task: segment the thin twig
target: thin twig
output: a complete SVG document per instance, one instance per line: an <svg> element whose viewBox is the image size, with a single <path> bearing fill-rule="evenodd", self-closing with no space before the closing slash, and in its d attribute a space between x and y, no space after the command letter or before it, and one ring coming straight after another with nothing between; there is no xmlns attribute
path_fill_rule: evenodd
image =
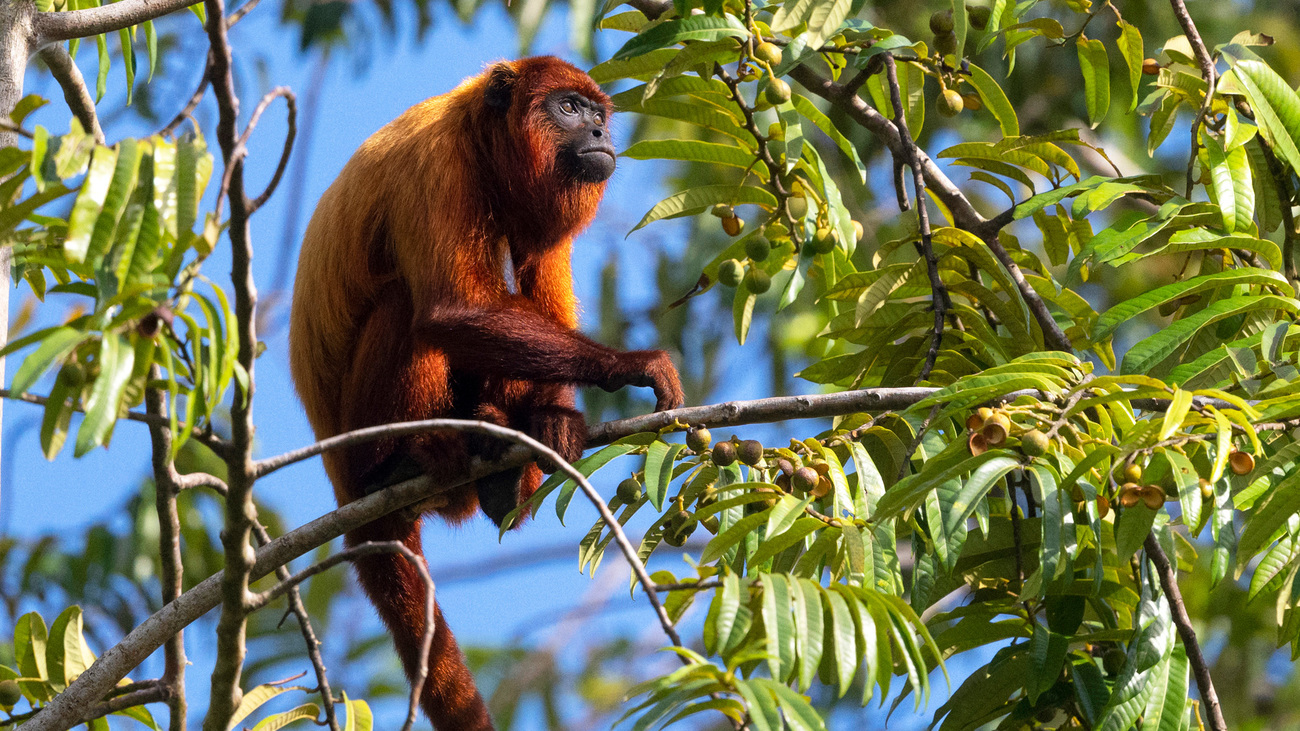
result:
<svg viewBox="0 0 1300 731"><path fill-rule="evenodd" d="M68 107L86 132L92 135L97 143L103 144L105 140L104 134L97 117L94 101L79 69L64 46L56 43L43 47L38 53L61 88Z"/></svg>
<svg viewBox="0 0 1300 731"><path fill-rule="evenodd" d="M271 180L265 189L249 203L249 214L256 212L270 197L274 193L280 182L286 169L296 139L296 97L288 87L278 87L262 98L241 139L241 144L246 142L263 110L275 97L284 97L287 105L287 131L281 156Z"/></svg>
<svg viewBox="0 0 1300 731"><path fill-rule="evenodd" d="M1200 128L1212 104L1217 84L1217 74L1214 63L1185 5L1183 0L1170 0L1174 14L1191 46L1201 71L1202 77L1207 86L1204 100L1193 121L1190 129L1191 147L1186 173L1186 188L1185 197L1190 199L1194 183L1193 176L1193 168L1198 155Z"/></svg>
<svg viewBox="0 0 1300 731"><path fill-rule="evenodd" d="M176 600L183 591L183 559L180 541L181 529L177 504L178 488L174 479L176 472L172 460L172 435L166 426L154 424L149 426L151 438L151 459L154 476L155 506L159 521L160 577L162 600L165 605ZM185 731L188 708L186 700L185 671L187 663L184 645L183 630L178 630L165 644L165 670L161 682L171 690L168 700L170 716L169 731ZM165 417L166 409L163 393L155 388L146 388L145 399L148 413L158 417ZM151 378L158 378L158 366L152 366Z"/></svg>
<svg viewBox="0 0 1300 731"><path fill-rule="evenodd" d="M180 112L159 132L160 135L167 136L173 135L185 119L190 119L193 112L201 101L207 88L212 67L211 51L210 50L205 60L205 65L196 89Z"/></svg>
<svg viewBox="0 0 1300 731"><path fill-rule="evenodd" d="M1211 731L1228 731L1209 669L1200 647L1177 582L1176 572L1154 533L1148 533L1143 544L1147 554L1154 564L1165 594L1169 601L1173 620L1182 641L1202 699L1205 704Z"/></svg>
<svg viewBox="0 0 1300 731"><path fill-rule="evenodd" d="M884 53L883 57L895 115L894 120L902 145L902 159L912 172L920 238L916 248L926 263L931 289L934 320L932 340L923 366L917 378L918 383L926 380L936 363L942 339L946 313L950 307L947 289L940 275L937 258L934 252L925 194L925 183L919 160L919 149L912 137L908 128L898 80L895 59L891 53Z"/></svg>
<svg viewBox="0 0 1300 731"><path fill-rule="evenodd" d="M363 542L331 556L293 575L288 575L288 570L280 566L280 582L268 590L252 595L246 604L250 612L264 607L278 597L287 594L296 597L298 586L309 578L342 563L380 553L399 553L416 569L425 585L425 627L421 643L420 660L409 698L408 713L401 731L410 731L418 715L420 695L428 675L428 660L435 630L435 586L424 560L399 541ZM336 728L337 720L331 722L331 728ZM324 678L323 671L318 677Z"/></svg>

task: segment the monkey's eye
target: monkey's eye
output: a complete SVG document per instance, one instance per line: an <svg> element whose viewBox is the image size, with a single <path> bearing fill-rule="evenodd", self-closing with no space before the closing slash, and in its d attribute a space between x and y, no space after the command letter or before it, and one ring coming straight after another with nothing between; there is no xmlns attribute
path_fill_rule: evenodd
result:
<svg viewBox="0 0 1300 731"><path fill-rule="evenodd" d="M595 119L598 125L605 125L605 114L597 112L595 115Z"/></svg>
<svg viewBox="0 0 1300 731"><path fill-rule="evenodd" d="M576 105L571 101L566 100L566 101L561 102L560 107L561 111L567 114L576 114L577 110Z"/></svg>

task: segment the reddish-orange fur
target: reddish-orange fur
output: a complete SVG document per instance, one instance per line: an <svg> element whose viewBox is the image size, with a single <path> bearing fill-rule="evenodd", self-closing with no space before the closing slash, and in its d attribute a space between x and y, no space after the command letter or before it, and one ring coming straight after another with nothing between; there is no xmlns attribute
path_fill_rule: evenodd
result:
<svg viewBox="0 0 1300 731"><path fill-rule="evenodd" d="M573 89L608 109L608 99L587 75L556 58L540 57L501 64L409 110L365 141L321 199L304 238L295 288L290 338L293 377L318 439L377 424L446 416L478 418L524 430L571 459L580 454L586 426L574 408L573 384L654 385L661 409L682 403L675 371L661 350L618 353L580 336L570 266L571 238L592 220L605 185L568 180L556 168L559 131L542 107L548 93ZM425 434L328 452L323 457L340 505L364 496L374 470L393 456L409 457L435 478L458 475L467 465L466 441L453 435ZM416 671L424 621L424 587L415 570L398 555L378 555L356 562L360 582L391 631L408 674ZM492 729L486 709L449 629L438 618L422 705L440 731ZM347 535L348 545L371 540L398 540L420 553L420 521L394 514ZM439 505L425 506L453 522L468 519L479 505L474 485L453 489ZM541 470L533 463L517 478L519 500L528 498L540 483ZM508 109L485 103L485 92L502 77L511 84ZM505 275L507 261L514 266L516 290L512 292Z"/></svg>

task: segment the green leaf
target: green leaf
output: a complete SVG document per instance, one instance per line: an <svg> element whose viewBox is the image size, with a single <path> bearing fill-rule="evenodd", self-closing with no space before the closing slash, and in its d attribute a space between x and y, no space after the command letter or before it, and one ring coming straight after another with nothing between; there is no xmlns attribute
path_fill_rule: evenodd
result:
<svg viewBox="0 0 1300 731"><path fill-rule="evenodd" d="M679 53L681 49L662 49L626 60L610 60L593 67L588 73L593 80L602 85L624 78L647 78L661 72Z"/></svg>
<svg viewBox="0 0 1300 731"><path fill-rule="evenodd" d="M131 35L131 29L119 29L119 40L123 58L126 83L126 105L130 106L132 100L136 70L135 55Z"/></svg>
<svg viewBox="0 0 1300 731"><path fill-rule="evenodd" d="M101 101L106 91L107 79L110 68L110 57L105 33L95 36L97 47L98 58L95 102L97 103Z"/></svg>
<svg viewBox="0 0 1300 731"><path fill-rule="evenodd" d="M1286 525L1291 516L1300 511L1300 472L1293 471L1275 484L1270 492L1256 504L1245 524L1237 544L1238 565L1244 566L1261 550L1274 540L1275 535Z"/></svg>
<svg viewBox="0 0 1300 731"><path fill-rule="evenodd" d="M1076 43L1079 61L1084 80L1084 91L1091 128L1095 129L1106 115L1110 104L1110 77L1108 57L1104 44L1100 40L1087 38L1081 35Z"/></svg>
<svg viewBox="0 0 1300 731"><path fill-rule="evenodd" d="M340 731L373 731L373 715L367 703L363 700L349 700L344 692L342 705L345 715L344 725Z"/></svg>
<svg viewBox="0 0 1300 731"><path fill-rule="evenodd" d="M56 688L64 688L85 671L93 660L84 640L82 612L79 606L73 605L62 612L50 628L50 641L46 648L46 663L50 679Z"/></svg>
<svg viewBox="0 0 1300 731"><path fill-rule="evenodd" d="M41 344L33 353L26 358L14 376L10 389L16 394L26 393L35 383L55 362L62 362L86 336L84 332L77 328L65 325L55 329L42 339Z"/></svg>
<svg viewBox="0 0 1300 731"><path fill-rule="evenodd" d="M66 438L68 429L75 404L69 401L69 397L74 397L80 390L80 384L72 383L60 373L51 389L45 406L40 431L40 440L42 451L47 460L53 460L61 450Z"/></svg>
<svg viewBox="0 0 1300 731"><path fill-rule="evenodd" d="M688 41L713 41L729 37L745 39L750 36L743 24L731 15L720 17L701 15L667 21L654 26L629 40L612 57L612 61L622 61L676 44Z"/></svg>
<svg viewBox="0 0 1300 731"><path fill-rule="evenodd" d="M106 442L116 421L121 397L131 376L134 358L134 350L125 336L106 332L102 339L99 354L100 372L95 381L91 393L85 405L86 414L79 429L73 455L79 457Z"/></svg>
<svg viewBox="0 0 1300 731"><path fill-rule="evenodd" d="M838 697L842 698L852 685L858 662L857 641L857 629L847 602L838 591L822 591L825 600L827 619L825 625L827 629L827 637L824 646L830 650L838 691Z"/></svg>
<svg viewBox="0 0 1300 731"><path fill-rule="evenodd" d="M766 190L754 186L742 185L708 185L685 190L663 200L654 206L629 233L637 230L657 220L699 214L719 203L730 205L757 204L769 210L774 209L777 203L776 198Z"/></svg>
<svg viewBox="0 0 1300 731"><path fill-rule="evenodd" d="M1171 355L1184 343L1210 324L1243 313L1261 310L1281 310L1294 314L1300 309L1300 304L1293 299L1270 295L1255 296L1243 295L1216 301L1204 309L1174 323L1134 345L1125 355L1121 364L1121 374L1144 374Z"/></svg>
<svg viewBox="0 0 1300 731"><path fill-rule="evenodd" d="M798 646L797 658L798 662L797 680L800 691L807 691L816 677L823 651L824 630L820 586L807 579L801 578L796 580L792 579L790 587L794 605L795 632Z"/></svg>
<svg viewBox="0 0 1300 731"><path fill-rule="evenodd" d="M1145 57L1142 35L1136 27L1121 19L1116 21L1121 31L1116 43L1122 55L1128 70L1130 100L1127 111L1131 113L1136 109L1137 105L1142 74L1142 68Z"/></svg>
<svg viewBox="0 0 1300 731"><path fill-rule="evenodd" d="M800 36L810 48L820 48L827 39L835 35L844 21L849 15L852 4L851 0L816 0L808 5L808 11L804 21L807 25L807 30Z"/></svg>
<svg viewBox="0 0 1300 731"><path fill-rule="evenodd" d="M648 447L645 465L645 485L648 497L656 511L661 511L668 488L673 476L673 469L677 455L686 448L684 444L668 443L661 441L656 441Z"/></svg>
<svg viewBox="0 0 1300 731"><path fill-rule="evenodd" d="M753 152L733 144L717 143L696 140L668 139L666 140L642 140L625 149L620 156L639 160L652 159L664 159L725 165L746 169L756 164Z"/></svg>
<svg viewBox="0 0 1300 731"><path fill-rule="evenodd" d="M701 564L709 563L721 557L729 548L745 538L753 530L766 523L770 509L754 514L745 516L730 527L710 540L699 560Z"/></svg>
<svg viewBox="0 0 1300 731"><path fill-rule="evenodd" d="M1300 98L1285 80L1249 50L1236 44L1230 44L1222 49L1234 72L1233 79L1244 90L1254 112L1260 131L1278 156L1288 164L1293 171L1300 171Z"/></svg>
<svg viewBox="0 0 1300 731"><path fill-rule="evenodd" d="M1000 126L1004 137L1016 137L1020 135L1018 119L1014 109L1000 86L993 77L980 67L972 63L970 67L970 75L968 79L975 88L985 107L997 120Z"/></svg>
<svg viewBox="0 0 1300 731"><path fill-rule="evenodd" d="M752 135L742 124L739 118L724 109L708 104L702 104L698 98L680 99L663 99L655 97L638 105L621 109L621 111L634 112L684 122L710 131L727 135L747 146L755 145Z"/></svg>
<svg viewBox="0 0 1300 731"><path fill-rule="evenodd" d="M315 703L309 703L290 710L270 716L263 720L253 727L252 731L277 731L301 720L316 721L320 715L320 709Z"/></svg>
<svg viewBox="0 0 1300 731"><path fill-rule="evenodd" d="M1226 153L1218 138L1209 137L1204 140L1202 151L1205 167L1210 171L1211 183L1207 188L1212 201L1220 208L1225 232L1230 234L1240 230L1246 231L1252 227L1255 203L1251 168L1246 150L1240 146Z"/></svg>
<svg viewBox="0 0 1300 731"><path fill-rule="evenodd" d="M120 219L138 179L140 162L143 154L143 146L137 140L129 138L121 141L117 147L117 158L113 176L103 200L103 205L95 222L84 258L87 263L97 268L108 250Z"/></svg>
<svg viewBox="0 0 1300 731"><path fill-rule="evenodd" d="M71 262L78 263L84 261L90 245L91 237L113 181L118 159L118 150L98 146L94 152L86 175L69 217L67 237L63 247L66 258Z"/></svg>
<svg viewBox="0 0 1300 731"><path fill-rule="evenodd" d="M790 588L787 577L781 574L760 574L763 586L762 613L767 642L767 662L769 670L774 678L784 679L794 672L796 643L794 622L791 612L791 601Z"/></svg>
<svg viewBox="0 0 1300 731"><path fill-rule="evenodd" d="M1291 289L1283 276L1273 271L1244 267L1225 270L1158 287L1116 305L1099 316L1093 329L1092 340L1097 343L1104 339L1122 324L1135 320L1142 313L1166 303L1175 301L1195 293L1235 287L1239 285L1276 287L1285 292Z"/></svg>

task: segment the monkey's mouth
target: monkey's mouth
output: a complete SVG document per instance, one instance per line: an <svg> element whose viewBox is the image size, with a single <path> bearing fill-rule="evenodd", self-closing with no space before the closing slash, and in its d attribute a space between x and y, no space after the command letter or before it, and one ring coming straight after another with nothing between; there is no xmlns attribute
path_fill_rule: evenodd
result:
<svg viewBox="0 0 1300 731"><path fill-rule="evenodd" d="M616 158L613 148L608 146L593 146L579 150L577 154L581 157L586 158L597 155L603 155L607 157L612 161Z"/></svg>

